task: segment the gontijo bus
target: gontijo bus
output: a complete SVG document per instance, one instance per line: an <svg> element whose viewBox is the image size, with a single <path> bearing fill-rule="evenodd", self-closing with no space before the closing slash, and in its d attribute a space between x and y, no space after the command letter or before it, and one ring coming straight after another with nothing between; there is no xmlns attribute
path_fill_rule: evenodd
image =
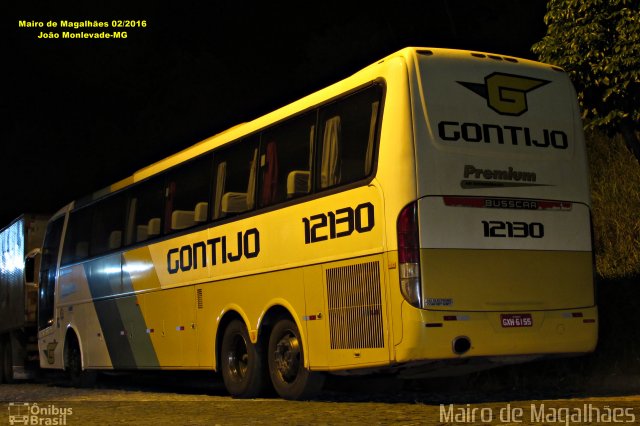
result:
<svg viewBox="0 0 640 426"><path fill-rule="evenodd" d="M331 86L248 123L241 124L148 167L106 189L66 205L49 222L44 243L40 286L39 346L42 368L67 369L79 384L93 371L113 369L196 369L220 371L229 392L236 397L254 397L271 384L284 399L308 398L320 390L325 373L393 372L407 378L446 373L447 366L484 366L593 351L597 340L597 311L594 299L588 177L583 136L574 91L566 73L553 66L501 55L443 49L405 48Z"/></svg>

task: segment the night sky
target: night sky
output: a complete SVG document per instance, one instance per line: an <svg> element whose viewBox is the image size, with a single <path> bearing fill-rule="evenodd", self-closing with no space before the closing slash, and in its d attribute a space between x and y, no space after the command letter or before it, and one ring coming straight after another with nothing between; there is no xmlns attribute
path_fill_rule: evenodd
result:
<svg viewBox="0 0 640 426"><path fill-rule="evenodd" d="M339 80L405 46L444 47L486 51L534 59L529 47L544 35L544 0L476 0L392 1L382 8L379 4L328 0L320 2L222 1L129 1L120 6L115 1L27 1L5 0L0 7L2 60L2 90L0 94L0 173L1 179L0 228L23 212L52 213L70 201L118 181L137 170L240 122L248 121ZM127 39L62 39L63 31L93 33L127 31ZM87 21L108 22L109 28L60 28L60 21ZM112 20L146 21L145 28L111 28ZM44 28L19 27L19 20L43 22ZM57 33L58 39L38 39L39 33ZM57 22L57 28L46 27L48 21Z"/></svg>

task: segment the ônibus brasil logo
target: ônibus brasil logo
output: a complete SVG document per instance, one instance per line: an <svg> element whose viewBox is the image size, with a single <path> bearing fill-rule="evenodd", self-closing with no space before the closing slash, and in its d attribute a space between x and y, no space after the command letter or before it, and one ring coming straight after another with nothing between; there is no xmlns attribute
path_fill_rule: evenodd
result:
<svg viewBox="0 0 640 426"><path fill-rule="evenodd" d="M9 425L67 425L68 417L73 414L73 408L67 407L59 407L53 404L49 404L42 406L37 403L19 402L12 402L8 404L9 420Z"/></svg>

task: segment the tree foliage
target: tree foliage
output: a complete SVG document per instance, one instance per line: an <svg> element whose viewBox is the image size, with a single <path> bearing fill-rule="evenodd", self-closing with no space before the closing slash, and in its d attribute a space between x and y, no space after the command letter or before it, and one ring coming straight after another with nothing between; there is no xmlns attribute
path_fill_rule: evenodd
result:
<svg viewBox="0 0 640 426"><path fill-rule="evenodd" d="M640 130L640 0L549 0L545 17L547 35L531 48L541 61L551 63L564 68L569 74L576 88L586 127L603 130L610 134L620 132L624 136L628 147L640 162L640 143L636 132Z"/></svg>

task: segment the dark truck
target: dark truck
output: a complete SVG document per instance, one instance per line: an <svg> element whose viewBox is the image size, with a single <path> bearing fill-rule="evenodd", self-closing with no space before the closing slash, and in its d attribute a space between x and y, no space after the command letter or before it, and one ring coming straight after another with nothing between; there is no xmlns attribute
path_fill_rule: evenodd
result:
<svg viewBox="0 0 640 426"><path fill-rule="evenodd" d="M40 248L42 244L48 217L35 214L23 214L0 231L0 377L6 384L18 379L32 378L39 366L37 332L38 276L40 257Z"/></svg>

